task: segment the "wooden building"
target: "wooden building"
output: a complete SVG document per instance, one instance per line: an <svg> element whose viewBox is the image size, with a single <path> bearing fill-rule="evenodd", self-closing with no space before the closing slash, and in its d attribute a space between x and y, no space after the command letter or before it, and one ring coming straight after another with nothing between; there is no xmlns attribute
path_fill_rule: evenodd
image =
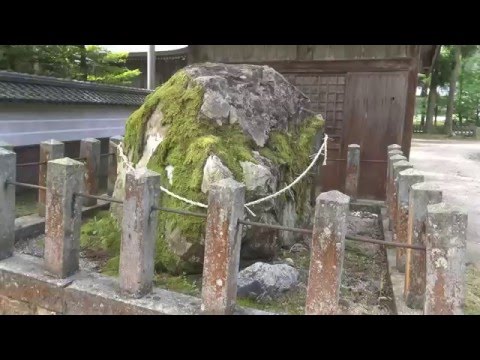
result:
<svg viewBox="0 0 480 360"><path fill-rule="evenodd" d="M187 60L188 48L181 48L179 49L164 51L156 51L155 83L158 87L165 82L174 74L179 70L187 65ZM132 70L137 69L141 70L141 75L132 82L132 86L138 88L147 88L147 51L143 52L135 52L129 53L126 64L127 68Z"/></svg>
<svg viewBox="0 0 480 360"><path fill-rule="evenodd" d="M326 120L326 131L333 140L329 143L328 150L329 160L326 167L322 168L322 191L333 189L344 190L347 148L349 144L359 144L361 148L361 169L359 189L359 197L367 199L385 199L386 149L389 144L399 143L408 157L410 150L418 73L428 72L440 46L434 45L189 45L189 63L208 62L265 64L272 67L281 73L311 99L311 109L322 114Z"/></svg>

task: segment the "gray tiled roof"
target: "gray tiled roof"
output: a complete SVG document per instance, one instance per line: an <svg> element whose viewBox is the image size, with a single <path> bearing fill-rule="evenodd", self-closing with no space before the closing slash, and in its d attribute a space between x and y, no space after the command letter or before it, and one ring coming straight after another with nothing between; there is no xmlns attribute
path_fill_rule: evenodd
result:
<svg viewBox="0 0 480 360"><path fill-rule="evenodd" d="M141 89L122 86L100 84L73 80L59 79L51 77L40 76L4 71L0 71L0 102L38 102L72 104L124 105L140 106L151 91L146 89Z"/></svg>

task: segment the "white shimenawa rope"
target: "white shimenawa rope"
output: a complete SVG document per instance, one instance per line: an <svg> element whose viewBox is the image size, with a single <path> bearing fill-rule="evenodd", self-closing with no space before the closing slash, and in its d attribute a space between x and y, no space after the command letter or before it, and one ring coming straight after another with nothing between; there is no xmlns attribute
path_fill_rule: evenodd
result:
<svg viewBox="0 0 480 360"><path fill-rule="evenodd" d="M187 199L173 193L167 189L161 186L160 185L160 190L173 197L177 199L192 205L204 208L208 208L209 207L205 204ZM121 143L118 145L116 145L118 150L119 150L119 155L122 159L125 164L130 170L134 171L135 169L124 153Z"/></svg>
<svg viewBox="0 0 480 360"><path fill-rule="evenodd" d="M325 135L323 143L310 164L292 183L273 194L267 196L254 201L248 203L244 205L248 212L254 216L257 216L249 208L249 207L277 197L290 189L306 176L313 167L318 160L323 150L324 157L323 162L323 166L327 165L326 164L327 158L327 148L328 136L326 133ZM164 187L160 186L160 190L173 197L186 203L196 206L204 208L208 208L208 205L190 200L173 193ZM135 169L124 153L121 143L119 145L115 145L119 151L118 154L122 158L123 162L130 170L134 171Z"/></svg>

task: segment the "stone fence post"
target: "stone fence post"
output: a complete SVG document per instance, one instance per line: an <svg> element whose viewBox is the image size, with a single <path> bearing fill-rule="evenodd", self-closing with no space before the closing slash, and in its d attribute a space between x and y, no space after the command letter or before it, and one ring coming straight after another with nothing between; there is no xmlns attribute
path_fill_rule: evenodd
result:
<svg viewBox="0 0 480 360"><path fill-rule="evenodd" d="M392 217L393 241L398 243L399 234L398 223L399 225L398 206L398 194L399 188L398 181L399 173L403 171L413 167L409 162L405 161L399 161L393 164L392 179L393 179L392 206ZM404 257L401 256L404 254L397 249L396 256L396 268L401 272L405 272L405 266Z"/></svg>
<svg viewBox="0 0 480 360"><path fill-rule="evenodd" d="M157 235L157 224L158 214L152 211L152 207L158 205L160 190L160 175L152 171L143 168L127 172L125 180L125 198L123 206L122 231L120 258L120 290L137 298L143 296L152 290L154 271L155 246Z"/></svg>
<svg viewBox="0 0 480 360"><path fill-rule="evenodd" d="M16 177L16 153L7 149L0 147L0 260L1 260L11 257L13 254L15 234L15 186L10 186L5 183L8 181L15 181Z"/></svg>
<svg viewBox="0 0 480 360"><path fill-rule="evenodd" d="M360 167L360 145L354 144L350 144L348 147L347 163L346 174L345 187L345 191L346 195L350 196L354 200L356 200L358 195L358 190Z"/></svg>
<svg viewBox="0 0 480 360"><path fill-rule="evenodd" d="M0 140L0 148L2 148L6 150L12 151L13 153L14 149L14 146L11 144Z"/></svg>
<svg viewBox="0 0 480 360"><path fill-rule="evenodd" d="M426 243L426 285L424 315L460 315L464 313L465 297L466 237L468 218L466 211L443 203L428 205L427 212Z"/></svg>
<svg viewBox="0 0 480 360"><path fill-rule="evenodd" d="M118 154L117 151L117 147L123 140L123 136L117 136L109 138L109 154L115 154L108 156L108 184L107 189L109 197L113 194L117 175L117 158Z"/></svg>
<svg viewBox="0 0 480 360"><path fill-rule="evenodd" d="M209 192L207 220L205 240L205 249L202 286L202 301L201 310L206 314L227 315L233 313L236 305L237 283L240 256L241 236L241 225L238 224L238 220L243 218L244 210L245 186L231 179L225 179L211 185Z"/></svg>
<svg viewBox="0 0 480 360"><path fill-rule="evenodd" d="M389 155L387 166L387 187L386 200L387 216L389 220L389 230L393 230L393 220L394 206L393 195L394 191L393 170L393 164L399 161L406 161L406 157L400 154Z"/></svg>
<svg viewBox="0 0 480 360"><path fill-rule="evenodd" d="M389 175L389 161L390 156L397 155L403 155L403 153L401 149L401 146L397 144L392 144L388 146L387 147L387 167L386 180L385 186L386 196L388 196L388 187L389 181L388 183ZM388 214L388 206L387 208L387 216Z"/></svg>
<svg viewBox="0 0 480 360"><path fill-rule="evenodd" d="M397 222L396 241L402 243L408 243L408 228L409 206L409 193L413 184L419 183L424 181L424 177L422 173L412 168L410 168L398 173L398 193L397 200L398 198L397 211ZM403 272L405 271L406 254L406 248L396 248L396 267Z"/></svg>
<svg viewBox="0 0 480 360"><path fill-rule="evenodd" d="M40 155L39 159L40 163L62 158L64 157L65 148L64 143L51 139L51 140L40 142ZM39 216L44 217L46 210L46 191L39 189L38 192L38 212ZM38 185L44 187L46 186L47 170L47 164L42 164L44 165L39 165L39 178Z"/></svg>
<svg viewBox="0 0 480 360"><path fill-rule="evenodd" d="M80 145L80 158L86 158L85 186L85 190L88 194L93 195L97 195L98 191L99 171L100 162L101 142L97 139L92 138L89 138L81 140ZM83 206L93 206L97 204L97 199L82 198Z"/></svg>
<svg viewBox="0 0 480 360"><path fill-rule="evenodd" d="M438 185L426 182L423 182L412 185L409 196L408 236L407 240L408 244L426 246L425 233L427 214L427 206L431 204L435 204L442 201L442 192ZM406 258L405 281L404 297L407 306L416 309L423 309L425 300L425 292L426 270L425 265L426 261L425 252L411 249L407 249Z"/></svg>
<svg viewBox="0 0 480 360"><path fill-rule="evenodd" d="M46 212L45 221L45 243L44 260L47 270L57 277L61 278L65 278L74 274L79 268L80 229L81 225L81 199L73 194L82 192L84 187L84 167L83 163L67 158L53 160L48 162L47 171Z"/></svg>
<svg viewBox="0 0 480 360"><path fill-rule="evenodd" d="M344 246L346 231L346 219L349 207L350 198L338 191L330 191L321 194L317 197L316 204L312 238L311 255L305 312L308 315L329 315L338 313L338 305L344 254Z"/></svg>

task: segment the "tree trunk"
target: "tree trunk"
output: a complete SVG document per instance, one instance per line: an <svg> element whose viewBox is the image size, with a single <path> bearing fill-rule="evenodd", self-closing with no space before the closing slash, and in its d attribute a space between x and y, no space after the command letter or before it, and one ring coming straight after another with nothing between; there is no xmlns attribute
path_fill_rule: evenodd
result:
<svg viewBox="0 0 480 360"><path fill-rule="evenodd" d="M78 45L80 49L80 80L87 81L88 77L88 72L87 61L86 56L87 58L86 46L84 45Z"/></svg>
<svg viewBox="0 0 480 360"><path fill-rule="evenodd" d="M480 103L478 102L477 101L476 114L476 125L479 126L480 126Z"/></svg>
<svg viewBox="0 0 480 360"><path fill-rule="evenodd" d="M463 77L465 66L465 62L462 62L461 69L461 71L459 75L459 92L458 103L457 110L459 121L459 125L462 125L463 115L461 108L462 110L463 108L462 103L463 89L464 75Z"/></svg>
<svg viewBox="0 0 480 360"><path fill-rule="evenodd" d="M424 101L422 108L421 119L421 127L423 128L425 125L425 121L427 106L427 102L428 101ZM422 98L426 100L427 98L427 87L425 83L422 83L421 98Z"/></svg>
<svg viewBox="0 0 480 360"><path fill-rule="evenodd" d="M452 122L454 103L456 88L457 81L459 77L461 68L461 45L455 45L455 55L454 68L451 75L450 80L449 92L448 99L447 109L445 123L445 132L448 136L452 136L452 130L453 120Z"/></svg>
<svg viewBox="0 0 480 360"><path fill-rule="evenodd" d="M438 105L435 106L434 117L434 125L436 128L437 124L438 108Z"/></svg>
<svg viewBox="0 0 480 360"><path fill-rule="evenodd" d="M428 97L427 104L427 112L425 122L426 129L426 133L432 134L433 130L433 117L434 109L436 105L437 92L436 89L437 86L436 81L436 75L435 77L433 73L432 76L430 84Z"/></svg>

